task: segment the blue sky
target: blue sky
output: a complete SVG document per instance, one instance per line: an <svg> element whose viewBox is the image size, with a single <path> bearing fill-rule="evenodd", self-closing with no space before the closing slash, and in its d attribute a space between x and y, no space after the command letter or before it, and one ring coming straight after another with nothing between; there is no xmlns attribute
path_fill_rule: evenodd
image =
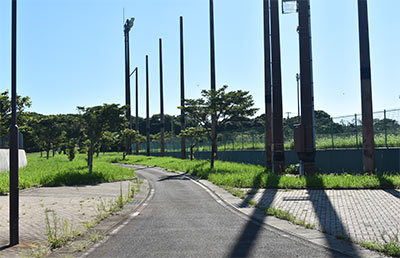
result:
<svg viewBox="0 0 400 258"><path fill-rule="evenodd" d="M18 94L31 97L33 104L29 110L45 114L76 113L76 106L92 106L107 103L124 103L124 61L123 8L125 8L125 19L133 16L137 19L131 33L131 67L139 66L140 93L139 110L140 117L145 115L145 79L144 75L145 55L149 55L150 65L150 114L159 113L158 38L163 38L164 63L165 113L177 115L179 102L179 15L184 16L186 98L198 98L201 90L209 88L209 45L208 0L34 0L18 0ZM357 0L311 0L315 108L324 110L334 116L359 113L361 108L359 69ZM260 108L259 114L264 113L262 0L215 0L217 86L227 84L231 90L248 90L253 95L256 107ZM398 12L400 5L399 0L368 0L369 12L372 70L373 103L375 111L400 107L400 89L397 76L400 71L400 40ZM280 15L282 60L283 100L284 112L297 112L295 75L299 68L298 51L297 14ZM0 8L0 91L10 89L10 26L11 0L1 0ZM132 93L132 104L135 97Z"/></svg>

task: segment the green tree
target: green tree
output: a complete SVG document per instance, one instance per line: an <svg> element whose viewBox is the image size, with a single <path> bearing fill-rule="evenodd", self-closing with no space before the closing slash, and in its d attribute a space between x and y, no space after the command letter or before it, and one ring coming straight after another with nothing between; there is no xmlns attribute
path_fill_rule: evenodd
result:
<svg viewBox="0 0 400 258"><path fill-rule="evenodd" d="M206 135L207 133L206 129L202 127L190 127L180 132L179 137L185 136L188 141L189 141L190 149L190 159L193 160L194 158L194 147L200 142L201 142Z"/></svg>
<svg viewBox="0 0 400 258"><path fill-rule="evenodd" d="M131 147L131 144L136 141L136 139L138 136L138 132L132 129L128 129L126 128L122 130L119 135L119 139L122 146L124 147L123 152L123 160L125 160L125 159L128 154Z"/></svg>
<svg viewBox="0 0 400 258"><path fill-rule="evenodd" d="M185 102L184 112L190 119L206 130L208 136L212 143L212 150L210 164L212 169L214 167L214 163L217 153L217 149L218 129L224 126L229 122L243 119L254 115L258 109L253 108L254 103L253 98L248 91L243 91L241 90L226 92L227 86L225 85L217 90L202 90L202 98L196 99L186 99ZM211 129L212 122L211 120L213 114L216 118L216 122L215 135L212 134Z"/></svg>
<svg viewBox="0 0 400 258"><path fill-rule="evenodd" d="M0 94L0 138L2 138L8 134L11 123L11 100L8 91L4 91L4 92ZM28 120L28 116L24 111L26 107L31 107L31 101L29 97L22 97L17 94L17 124L22 132L25 128Z"/></svg>
<svg viewBox="0 0 400 258"><path fill-rule="evenodd" d="M105 131L102 136L101 138L100 145L101 143L101 148L103 152L103 154L106 152L110 150L111 146L112 145L117 142L117 137L116 133L108 131Z"/></svg>
<svg viewBox="0 0 400 258"><path fill-rule="evenodd" d="M92 173L93 169L93 156L96 149L100 147L101 139L105 131L115 132L119 131L123 128L126 123L126 118L124 117L125 107L121 107L116 104L104 104L103 106L87 107L89 108L82 107L78 107L78 111L82 112L81 120L83 136L87 145L88 149L88 161L89 173Z"/></svg>
<svg viewBox="0 0 400 258"><path fill-rule="evenodd" d="M44 117L38 121L33 128L36 141L41 148L46 151L46 158L49 159L49 154L51 150L57 148L62 139L64 133L56 116L50 116Z"/></svg>

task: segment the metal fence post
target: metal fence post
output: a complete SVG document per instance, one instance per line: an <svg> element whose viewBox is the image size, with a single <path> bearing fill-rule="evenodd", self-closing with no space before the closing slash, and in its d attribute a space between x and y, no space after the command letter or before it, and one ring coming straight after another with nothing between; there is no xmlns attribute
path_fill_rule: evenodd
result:
<svg viewBox="0 0 400 258"><path fill-rule="evenodd" d="M357 126L358 128L357 114L355 114L355 127L356 141L356 145L357 149L359 149L358 134L358 130Z"/></svg>
<svg viewBox="0 0 400 258"><path fill-rule="evenodd" d="M388 148L387 135L387 117L386 110L384 110L384 126L385 140L385 144L386 148Z"/></svg>
<svg viewBox="0 0 400 258"><path fill-rule="evenodd" d="M242 146L242 150L244 150L244 134L243 130L241 134Z"/></svg>
<svg viewBox="0 0 400 258"><path fill-rule="evenodd" d="M334 139L333 124L333 120L332 120L330 125L331 137L332 145L332 149L336 148L334 146Z"/></svg>

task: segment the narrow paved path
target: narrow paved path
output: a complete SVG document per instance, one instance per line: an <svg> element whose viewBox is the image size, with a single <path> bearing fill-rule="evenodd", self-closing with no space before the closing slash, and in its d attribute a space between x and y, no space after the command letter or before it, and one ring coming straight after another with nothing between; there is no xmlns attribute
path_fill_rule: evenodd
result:
<svg viewBox="0 0 400 258"><path fill-rule="evenodd" d="M135 169L136 173L147 178L155 191L146 208L134 219L116 234L112 236L103 244L90 253L88 257L214 257L343 257L343 255L310 243L306 241L283 233L274 229L247 220L234 211L221 205L199 186L183 176L171 173L167 173L157 168Z"/></svg>

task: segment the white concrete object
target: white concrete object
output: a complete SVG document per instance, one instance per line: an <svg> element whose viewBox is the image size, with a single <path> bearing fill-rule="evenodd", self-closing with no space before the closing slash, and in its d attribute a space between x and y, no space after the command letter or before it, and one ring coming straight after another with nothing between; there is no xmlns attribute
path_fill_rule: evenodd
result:
<svg viewBox="0 0 400 258"><path fill-rule="evenodd" d="M9 149L0 149L0 172L8 171L9 169ZM27 164L27 160L25 150L20 149L19 152L19 168L22 168L26 166Z"/></svg>

